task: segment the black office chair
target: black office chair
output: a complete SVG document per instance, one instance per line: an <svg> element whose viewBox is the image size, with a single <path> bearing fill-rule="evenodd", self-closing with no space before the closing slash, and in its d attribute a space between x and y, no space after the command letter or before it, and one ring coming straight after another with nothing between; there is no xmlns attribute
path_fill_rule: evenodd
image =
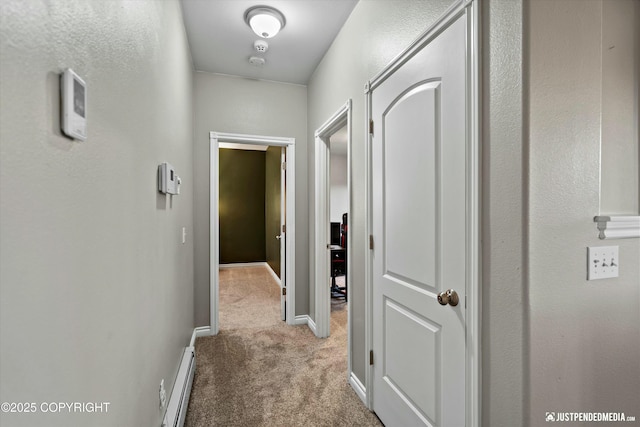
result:
<svg viewBox="0 0 640 427"><path fill-rule="evenodd" d="M346 212L343 216L342 224L338 223L339 227L339 236L332 235L332 244L334 244L334 238L340 246L340 250L331 250L331 263L330 267L331 277L331 297L338 298L344 297L346 302L348 297L347 282L347 265L346 261L347 255L346 247L347 239L347 216ZM345 281L345 286L338 286L336 282L336 277L344 275ZM334 224L332 222L332 231L335 230Z"/></svg>
<svg viewBox="0 0 640 427"><path fill-rule="evenodd" d="M331 296L335 298L344 297L347 301L346 274L346 266L345 251L341 250L340 251L332 250L331 253ZM345 286L341 287L337 285L336 280L337 276L345 276Z"/></svg>

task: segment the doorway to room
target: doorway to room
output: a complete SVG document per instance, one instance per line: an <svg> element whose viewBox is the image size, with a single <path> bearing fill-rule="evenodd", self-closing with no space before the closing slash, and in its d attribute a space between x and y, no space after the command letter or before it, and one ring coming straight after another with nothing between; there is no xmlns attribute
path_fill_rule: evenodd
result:
<svg viewBox="0 0 640 427"><path fill-rule="evenodd" d="M228 143L220 142L219 147L219 260L220 264L219 279L219 318L222 328L226 330L232 325L241 326L245 323L254 325L277 324L279 320L286 320L285 306L281 293L281 272L285 263L282 227L285 223L285 200L282 196L285 191L286 182L282 167L285 161L285 151L283 147L261 145Z"/></svg>
<svg viewBox="0 0 640 427"><path fill-rule="evenodd" d="M291 325L294 319L295 269L295 180L295 155L293 138L284 138L210 132L210 230L211 334L218 334L220 327L220 268L249 267L260 267L264 271L269 271L279 285L280 317ZM237 167L238 157L243 157L246 167ZM225 276L231 281L234 273L225 270ZM237 200L248 195L248 200ZM265 259L256 264L255 259ZM257 174L261 176L259 182L256 178ZM238 274L249 274L245 271Z"/></svg>
<svg viewBox="0 0 640 427"><path fill-rule="evenodd" d="M347 174L348 170L347 159L348 134L346 125L329 137L329 189L330 263L329 269L331 286L330 290L331 302L331 317L333 318L336 313L345 309L348 298L346 252L348 233L348 203L349 197L347 183Z"/></svg>
<svg viewBox="0 0 640 427"><path fill-rule="evenodd" d="M351 282L351 263L352 243L348 236L348 229L352 208L351 185L351 101L350 99L315 132L315 263L314 269L315 285L315 335L322 338L327 337L331 334L332 306L336 308L336 315L346 317L347 340L348 379L351 379L352 360L351 301L349 297L349 286Z"/></svg>

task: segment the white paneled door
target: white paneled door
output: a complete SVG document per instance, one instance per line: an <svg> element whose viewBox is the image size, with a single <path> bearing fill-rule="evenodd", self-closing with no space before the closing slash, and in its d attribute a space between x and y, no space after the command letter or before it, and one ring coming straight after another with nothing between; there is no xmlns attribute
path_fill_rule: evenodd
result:
<svg viewBox="0 0 640 427"><path fill-rule="evenodd" d="M432 426L459 427L467 425L466 362L466 295L468 287L468 208L469 193L467 167L469 122L467 16L463 13L438 30L428 42L404 63L389 74L371 93L371 116L373 123L371 142L372 168L372 226L374 246L372 258L373 304L373 409L386 426Z"/></svg>

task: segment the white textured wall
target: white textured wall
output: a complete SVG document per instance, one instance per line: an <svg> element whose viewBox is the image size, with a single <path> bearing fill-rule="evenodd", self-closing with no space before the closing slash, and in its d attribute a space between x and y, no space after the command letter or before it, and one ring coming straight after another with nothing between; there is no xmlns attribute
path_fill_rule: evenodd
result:
<svg viewBox="0 0 640 427"><path fill-rule="evenodd" d="M308 217L307 172L305 168L307 161L307 140L306 136L307 122L307 88L299 85L286 84L206 73L197 71L194 75L194 106L195 122L194 153L196 253L195 262L195 303L196 325L209 326L210 271L209 248L209 154L209 131L285 137L295 137L296 149L296 314L308 314Z"/></svg>
<svg viewBox="0 0 640 427"><path fill-rule="evenodd" d="M1 426L147 426L160 424L158 389L162 377L169 392L173 383L182 349L188 344L193 327L193 282L192 75L191 64L178 1L3 0L0 6L0 402L111 402L107 414L0 414ZM59 129L59 72L70 66L88 83L88 140L78 143L62 136ZM171 162L183 179L182 194L171 200L157 193L156 168L163 161ZM187 227L188 243L181 245L181 226Z"/></svg>
<svg viewBox="0 0 640 427"><path fill-rule="evenodd" d="M599 183L602 87L601 54L601 38L602 0L568 0L556 1L536 0L530 4L530 132L529 222L530 362L530 423L541 426L545 411L621 411L637 417L640 403L640 239L600 241L593 220L599 209ZM620 278L586 281L586 247L619 245L620 255Z"/></svg>
<svg viewBox="0 0 640 427"><path fill-rule="evenodd" d="M527 267L526 231L527 183L527 147L525 135L526 63L524 65L526 0L483 0L482 5L482 40L483 100L481 113L483 118L482 163L482 281L481 322L482 340L481 347L482 369L482 425L499 427L524 426L528 405L528 348L527 325L528 290L526 281Z"/></svg>
<svg viewBox="0 0 640 427"><path fill-rule="evenodd" d="M639 138L640 100L640 0L616 0L602 2L601 38L602 42L602 93L601 175L600 213L604 215L640 215L640 142Z"/></svg>
<svg viewBox="0 0 640 427"><path fill-rule="evenodd" d="M330 153L330 222L342 222L342 215L347 212L348 208L347 168L347 156L338 154Z"/></svg>

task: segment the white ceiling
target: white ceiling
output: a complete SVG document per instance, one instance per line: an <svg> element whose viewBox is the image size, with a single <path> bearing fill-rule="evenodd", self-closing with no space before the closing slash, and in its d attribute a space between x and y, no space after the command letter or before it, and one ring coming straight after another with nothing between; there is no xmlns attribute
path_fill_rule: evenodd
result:
<svg viewBox="0 0 640 427"><path fill-rule="evenodd" d="M358 1L353 0L182 0L182 4L185 26L196 70L253 78L306 85L310 77ZM272 6L282 12L286 20L286 26L274 37L267 40L269 47L268 51L262 55L258 55L252 44L259 38L244 21L245 10L258 5ZM266 64L260 68L251 65L248 60L251 55L265 56Z"/></svg>

